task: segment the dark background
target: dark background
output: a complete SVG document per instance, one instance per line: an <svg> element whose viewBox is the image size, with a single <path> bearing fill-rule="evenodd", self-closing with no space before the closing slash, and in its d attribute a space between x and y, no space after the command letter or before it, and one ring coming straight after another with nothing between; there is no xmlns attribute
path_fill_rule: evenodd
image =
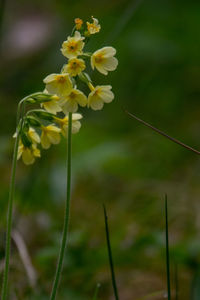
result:
<svg viewBox="0 0 200 300"><path fill-rule="evenodd" d="M163 292L166 287L164 220L164 194L168 193L169 205L169 220L172 288L174 289L174 266L178 265L180 300L191 299L192 285L198 296L200 253L200 218L199 214L200 176L200 161L198 156L156 134L126 115L124 108L173 136L200 150L200 125L199 121L200 79L200 2L193 0L155 0L133 1L117 0L103 1L54 1L50 0L36 1L10 0L5 2L5 9L1 8L3 18L1 23L0 96L1 101L0 120L0 269L2 275L7 204L13 145L12 135L15 131L16 110L19 100L30 93L43 90L43 79L47 74L59 72L66 59L61 55L60 47L71 31L75 16L87 20L93 15L99 19L103 30L86 46L91 52L107 44L116 47L119 68L106 77L94 71L92 78L99 84L112 84L116 99L101 111L82 110L83 116L81 132L73 137L73 171L70 237L58 299L81 300L92 298L96 284L101 283L99 299L114 299L111 284L105 237L102 203L106 204L109 217L110 230L119 292L122 300L137 300L151 293L162 291L149 299L163 299ZM66 139L58 146L52 146L49 151L42 150L42 157L32 166L27 167L20 161L18 165L14 217L14 234L10 275L11 299L48 299L54 273L63 221L66 181ZM38 275L36 280L27 274L26 264L20 257L20 246L24 241L33 265L28 271ZM17 243L16 236L21 240Z"/></svg>

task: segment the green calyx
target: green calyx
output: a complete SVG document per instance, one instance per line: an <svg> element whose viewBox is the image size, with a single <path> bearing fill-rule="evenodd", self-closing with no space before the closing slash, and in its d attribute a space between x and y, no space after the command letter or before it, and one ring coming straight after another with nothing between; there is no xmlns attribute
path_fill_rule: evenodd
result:
<svg viewBox="0 0 200 300"><path fill-rule="evenodd" d="M32 113L37 117L41 119L46 120L51 122L54 121L54 114L53 114L41 109L36 109L38 110L32 110L31 113Z"/></svg>
<svg viewBox="0 0 200 300"><path fill-rule="evenodd" d="M34 104L39 103L47 102L51 100L52 97L53 96L45 93L39 93L34 95L32 95L28 98L26 99L26 103Z"/></svg>
<svg viewBox="0 0 200 300"><path fill-rule="evenodd" d="M31 141L25 133L26 132L22 132L21 135L21 140L24 146L28 148L30 148L32 144L32 142Z"/></svg>
<svg viewBox="0 0 200 300"><path fill-rule="evenodd" d="M27 122L30 126L37 127L39 127L40 128L42 124L41 123L38 119L33 116L27 116L26 118Z"/></svg>
<svg viewBox="0 0 200 300"><path fill-rule="evenodd" d="M89 75L85 72L81 72L78 76L80 80L87 84L87 86L89 82L93 82L92 81Z"/></svg>

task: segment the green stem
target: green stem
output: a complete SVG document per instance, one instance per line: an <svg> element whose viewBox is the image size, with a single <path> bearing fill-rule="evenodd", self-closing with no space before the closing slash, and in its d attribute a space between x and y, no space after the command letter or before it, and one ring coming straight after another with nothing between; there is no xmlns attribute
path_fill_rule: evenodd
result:
<svg viewBox="0 0 200 300"><path fill-rule="evenodd" d="M70 206L71 186L71 148L72 128L72 113L69 113L68 118L68 129L67 150L67 186L66 201L65 212L64 223L62 239L59 257L55 275L55 277L54 281L50 298L51 300L55 300L57 292L60 279L62 270L64 255L67 241L68 233L69 222L70 210Z"/></svg>
<svg viewBox="0 0 200 300"><path fill-rule="evenodd" d="M18 105L17 114L17 119L16 130L17 134L14 148L12 164L11 178L9 191L8 208L7 216L6 237L5 259L5 264L3 280L1 296L1 300L6 300L8 291L8 279L9 271L10 255L11 237L12 223L13 207L13 203L15 190L16 168L17 163L18 145L19 147L20 134L23 127L25 109L25 105L26 101L29 97L41 94L41 92L37 92L27 96L20 101Z"/></svg>
<svg viewBox="0 0 200 300"><path fill-rule="evenodd" d="M97 300L98 293L101 285L100 284L99 282L96 286L94 296L93 295L93 300Z"/></svg>
<svg viewBox="0 0 200 300"><path fill-rule="evenodd" d="M19 144L20 136L19 130L17 130L17 134L15 142L14 150L13 155L12 168L10 185L9 192L8 208L7 219L7 230L6 239L5 260L5 265L3 281L2 290L2 300L6 300L7 296L8 288L8 276L9 272L10 254L11 237L12 221L13 207L13 203L15 188L16 170L17 160L18 148ZM19 115L20 106L18 106L18 110L17 115Z"/></svg>
<svg viewBox="0 0 200 300"><path fill-rule="evenodd" d="M111 247L110 238L108 222L108 218L105 205L103 205L104 213L105 225L106 237L108 253L110 268L112 281L113 291L114 289L115 300L119 300L118 291L115 277L114 266L112 255L112 251Z"/></svg>
<svg viewBox="0 0 200 300"><path fill-rule="evenodd" d="M170 264L169 247L169 242L168 225L168 204L167 195L165 195L165 224L166 230L165 228L166 244L166 262L167 278L167 282L168 296L168 300L171 300L171 295L170 278Z"/></svg>

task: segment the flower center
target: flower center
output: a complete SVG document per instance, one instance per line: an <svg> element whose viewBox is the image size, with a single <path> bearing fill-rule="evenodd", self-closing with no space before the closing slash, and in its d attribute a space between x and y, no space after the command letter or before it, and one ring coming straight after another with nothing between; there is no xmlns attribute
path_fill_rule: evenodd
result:
<svg viewBox="0 0 200 300"><path fill-rule="evenodd" d="M71 92L70 96L69 94L70 99L75 99L76 95L74 92Z"/></svg>
<svg viewBox="0 0 200 300"><path fill-rule="evenodd" d="M68 46L68 47L71 52L75 52L77 48L77 43L73 42L71 42Z"/></svg>
<svg viewBox="0 0 200 300"><path fill-rule="evenodd" d="M98 96L100 94L101 90L100 89L96 89L94 93L94 96Z"/></svg>
<svg viewBox="0 0 200 300"><path fill-rule="evenodd" d="M61 83L62 84L66 82L66 80L64 76L60 75L58 77L57 75L57 79L56 77L58 83Z"/></svg>
<svg viewBox="0 0 200 300"><path fill-rule="evenodd" d="M101 54L99 54L95 56L95 62L97 63L101 63L103 60L103 55Z"/></svg>

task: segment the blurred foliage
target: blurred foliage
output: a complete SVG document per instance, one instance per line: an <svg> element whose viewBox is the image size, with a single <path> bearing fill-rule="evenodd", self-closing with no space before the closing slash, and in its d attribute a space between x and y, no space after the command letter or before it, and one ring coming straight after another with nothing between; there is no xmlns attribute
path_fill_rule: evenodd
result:
<svg viewBox="0 0 200 300"><path fill-rule="evenodd" d="M134 1L117 0L107 1L94 1L88 0L70 1L36 0L32 1L12 0L6 2L3 21L1 47L0 95L2 108L0 112L0 168L1 172L0 205L0 259L3 260L6 213L13 144L12 135L15 130L16 107L19 100L26 95L44 88L42 81L44 77L50 73L59 71L65 61L59 50L62 42L70 32L74 17L88 19L92 14L99 19L102 26L101 33L91 40L90 48L94 50L103 45L112 45L118 49L119 69L106 77L96 72L91 74L93 78L112 85L116 100L98 112L83 110L84 117L80 133L73 137L73 184L70 238L58 299L80 300L91 299L98 281L102 284L99 293L99 299L113 299L105 238L102 203L106 203L109 218L111 238L117 278L121 299L132 300L166 288L164 222L164 194L168 193L169 205L169 222L172 276L175 263L179 266L179 278L180 298L184 300L190 297L192 283L199 281L200 249L200 220L199 216L200 174L200 162L197 156L157 135L128 117L122 109L125 108L164 131L190 145L200 149L199 135L200 93L200 39L199 34L200 2L196 0L155 0L141 1L134 11ZM38 277L37 287L34 292L30 288L28 278L14 242L12 250L12 262L10 275L11 289L11 299L46 299L51 287L62 228L66 181L66 142L62 141L59 146L54 146L47 152L43 151L41 159L31 167L25 167L20 161L18 165L14 220L14 226L20 233L25 241Z"/></svg>

